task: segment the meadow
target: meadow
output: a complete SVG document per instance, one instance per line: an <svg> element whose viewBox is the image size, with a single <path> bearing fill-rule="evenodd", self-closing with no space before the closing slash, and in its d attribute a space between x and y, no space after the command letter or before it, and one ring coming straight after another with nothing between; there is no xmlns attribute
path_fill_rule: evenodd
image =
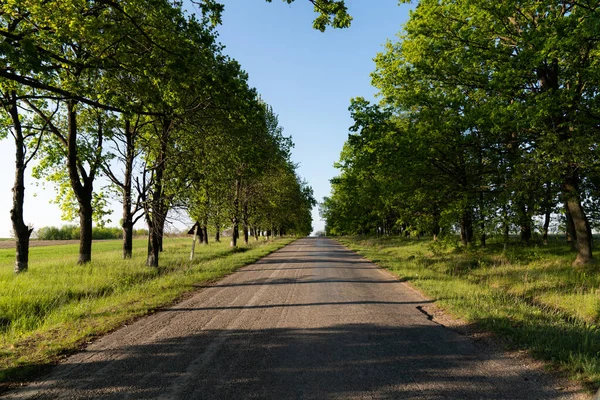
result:
<svg viewBox="0 0 600 400"><path fill-rule="evenodd" d="M461 319L473 329L492 332L512 349L528 351L535 358L546 361L549 367L561 370L571 378L582 383L590 390L596 390L600 385L600 270L597 266L574 268L570 265L575 256L561 239L555 238L547 245L542 244L526 246L514 242L505 248L501 243L492 243L486 247L463 248L453 239L438 242L394 237L373 238L345 237L337 240L387 270L421 291L452 316Z"/></svg>
<svg viewBox="0 0 600 400"><path fill-rule="evenodd" d="M183 295L196 289L197 284L217 279L259 259L291 242L295 238L281 238L269 241L251 241L249 245L231 249L227 240L206 246L197 244L194 260L189 262L191 238L165 238L159 269L144 266L147 248L147 239L135 239L132 260L122 260L121 240L94 241L91 264L77 265L78 244L31 247L29 271L18 275L13 274L14 249L0 249L0 363L0 384L6 386L27 378L43 369L97 337L141 316L180 299Z"/></svg>

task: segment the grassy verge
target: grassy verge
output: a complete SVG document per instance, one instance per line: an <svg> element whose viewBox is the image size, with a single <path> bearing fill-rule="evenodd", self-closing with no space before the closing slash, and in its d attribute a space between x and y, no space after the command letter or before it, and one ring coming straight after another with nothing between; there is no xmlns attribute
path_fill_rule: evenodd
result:
<svg viewBox="0 0 600 400"><path fill-rule="evenodd" d="M28 377L95 337L112 330L124 323L180 298L185 293L194 290L195 284L223 277L240 267L251 263L293 241L293 238L283 238L268 242L253 242L249 246L232 249L225 243L212 243L208 246L197 245L194 262L189 262L190 239L165 239L160 269L145 267L146 240L134 241L134 254L131 260L121 260L121 241L106 241L93 243L93 262L84 266L76 265L78 245L49 246L31 248L29 272L16 276L12 273L14 250L0 250L0 370L0 382L3 386Z"/></svg>
<svg viewBox="0 0 600 400"><path fill-rule="evenodd" d="M486 248L465 249L449 242L439 243L423 240L412 240L397 238L339 238L340 242L421 290L452 314L484 330L493 332L508 342L511 347L528 350L534 357L547 361L569 374L571 378L580 381L590 390L596 390L600 385L600 272L596 266L580 270L569 266L574 257L566 245L557 241L546 246L541 245L529 247L515 245L506 249L498 244L492 244Z"/></svg>

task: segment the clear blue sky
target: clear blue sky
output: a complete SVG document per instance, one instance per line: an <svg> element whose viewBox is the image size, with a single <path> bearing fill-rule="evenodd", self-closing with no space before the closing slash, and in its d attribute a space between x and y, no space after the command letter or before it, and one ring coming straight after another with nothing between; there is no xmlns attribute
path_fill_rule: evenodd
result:
<svg viewBox="0 0 600 400"><path fill-rule="evenodd" d="M286 134L294 139L293 161L300 164L299 172L313 188L318 202L330 192L329 180L338 173L333 164L338 158L352 121L347 110L351 98L359 96L372 98L375 91L370 85L370 74L374 69L373 59L388 38L393 40L408 17L409 5L398 5L397 0L346 0L349 10L354 19L351 28L340 30L329 29L324 33L312 30L313 9L308 0L298 0L289 6L280 0L267 3L263 0L221 0L225 5L223 24L219 29L219 40L226 46L225 53L238 60L249 75L250 84L257 88L264 100L273 107ZM35 186L35 181L29 177L26 186L25 221L37 227L62 224L58 207L49 201L55 196L50 186L45 189ZM12 195L11 191L14 167L14 145L9 138L0 142L0 237L8 237L11 227L9 214ZM324 229L316 208L313 212L313 227L317 230ZM119 222L119 207L116 203L112 208L117 212L112 216L113 225ZM194 11L193 7L187 2L187 11Z"/></svg>

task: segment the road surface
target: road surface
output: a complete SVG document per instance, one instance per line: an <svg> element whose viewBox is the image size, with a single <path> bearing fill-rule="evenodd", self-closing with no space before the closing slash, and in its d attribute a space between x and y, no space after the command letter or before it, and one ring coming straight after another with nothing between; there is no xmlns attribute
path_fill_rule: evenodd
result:
<svg viewBox="0 0 600 400"><path fill-rule="evenodd" d="M515 358L489 348L430 320L418 308L430 302L408 286L335 242L324 238L302 239L216 283L203 287L192 298L121 329L101 339L54 368L50 374L16 392L8 394L7 398L207 399L575 399L581 396L561 389L542 371L532 368Z"/></svg>

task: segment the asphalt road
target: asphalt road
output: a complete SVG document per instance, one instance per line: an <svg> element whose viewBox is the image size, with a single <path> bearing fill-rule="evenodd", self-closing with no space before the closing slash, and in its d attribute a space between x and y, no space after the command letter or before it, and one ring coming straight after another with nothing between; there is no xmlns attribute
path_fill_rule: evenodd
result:
<svg viewBox="0 0 600 400"><path fill-rule="evenodd" d="M207 399L572 399L581 396L560 388L542 371L432 321L416 308L429 302L410 287L331 240L320 238L302 239L214 284L202 288L192 298L108 335L54 368L50 374L18 391L8 394L7 398Z"/></svg>

